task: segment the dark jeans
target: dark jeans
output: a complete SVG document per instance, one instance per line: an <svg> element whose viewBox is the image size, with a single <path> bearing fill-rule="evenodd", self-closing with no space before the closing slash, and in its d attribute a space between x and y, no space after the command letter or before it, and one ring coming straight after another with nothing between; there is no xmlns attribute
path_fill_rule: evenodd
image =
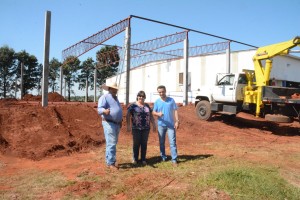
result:
<svg viewBox="0 0 300 200"><path fill-rule="evenodd" d="M133 129L132 128L133 140L133 159L136 161L138 161L139 155L139 150L141 147L141 159L142 161L146 161L146 157L147 145L149 133L150 129L143 130Z"/></svg>

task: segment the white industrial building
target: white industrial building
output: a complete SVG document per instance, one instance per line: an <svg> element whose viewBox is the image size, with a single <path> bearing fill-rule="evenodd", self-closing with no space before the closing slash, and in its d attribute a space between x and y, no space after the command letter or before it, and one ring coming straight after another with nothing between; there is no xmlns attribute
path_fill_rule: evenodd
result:
<svg viewBox="0 0 300 200"><path fill-rule="evenodd" d="M146 92L147 96L146 102L154 102L159 97L156 89L158 85L165 85L167 89L167 95L173 97L177 103L183 103L184 96L183 87L183 74L185 67L184 59L179 60L163 61L150 63L134 68L130 72L129 102L134 102L138 91L143 90ZM195 95L198 91L211 86L216 82L216 73L224 73L228 72L233 73L240 72L244 69L249 69L254 70L254 66L252 58L256 51L257 50L243 50L243 51L230 52L230 60L227 53L212 54L195 57L190 57L188 63L189 78L188 81L189 85L188 90L188 103L193 103ZM291 83L300 87L300 57L292 56L278 56L273 59L273 66L270 77L273 85L284 86L289 86ZM106 83L118 81L120 89L118 95L120 102L126 102L126 72L117 75L106 80Z"/></svg>

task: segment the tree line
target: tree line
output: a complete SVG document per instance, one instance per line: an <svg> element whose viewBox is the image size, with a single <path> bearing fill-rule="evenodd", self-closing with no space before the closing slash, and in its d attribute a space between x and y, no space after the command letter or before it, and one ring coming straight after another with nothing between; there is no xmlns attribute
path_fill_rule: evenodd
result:
<svg viewBox="0 0 300 200"><path fill-rule="evenodd" d="M52 58L49 62L49 75L48 79L49 83L49 92L53 92L58 91L60 84L59 85L60 77L60 69L62 66L65 89L68 91L68 100L70 100L72 89L77 82L78 84L78 90L86 90L86 88L94 89L94 78L95 68L97 72L96 82L98 86L102 85L105 81L107 77L111 77L117 73L120 59L117 47L115 46L105 46L96 52L96 62L90 57L81 62L79 59L71 56L66 58L62 63L56 58ZM6 45L1 47L0 48L0 98L15 98L18 92L23 95L28 94L34 90L37 90L40 95L41 88L43 65L37 61L36 56L30 54L24 50L20 52L15 52L15 50ZM21 65L23 65L23 88L21 84L20 80L21 76ZM86 95L88 95L88 91L86 91Z"/></svg>

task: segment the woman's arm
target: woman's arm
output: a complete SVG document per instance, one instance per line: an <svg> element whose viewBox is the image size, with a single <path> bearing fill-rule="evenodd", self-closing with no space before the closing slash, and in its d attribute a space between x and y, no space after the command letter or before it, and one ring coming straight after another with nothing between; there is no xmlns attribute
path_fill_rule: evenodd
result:
<svg viewBox="0 0 300 200"><path fill-rule="evenodd" d="M153 128L153 130L151 131L155 132L156 130L156 125L152 112L150 112L150 120L152 124Z"/></svg>

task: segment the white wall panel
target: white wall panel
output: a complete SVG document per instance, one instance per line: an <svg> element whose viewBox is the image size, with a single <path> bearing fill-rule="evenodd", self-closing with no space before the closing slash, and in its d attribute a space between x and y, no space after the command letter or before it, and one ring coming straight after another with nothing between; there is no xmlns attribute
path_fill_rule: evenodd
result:
<svg viewBox="0 0 300 200"><path fill-rule="evenodd" d="M165 85L167 89L167 95L171 95L178 103L182 103L183 97L183 91L182 86L179 85L179 74L184 71L184 60L174 60L174 61L154 63L147 64L138 68L133 69L131 73L129 102L135 101L137 92L141 90L145 90L147 97L147 102L154 102L158 97L156 89L158 85ZM189 58L189 72L191 72L191 85L189 94L189 100L191 100L194 92L200 89L214 85L215 79L217 73L226 73L226 53L218 54L203 56ZM283 57L280 56L273 59L273 67L270 78L274 78L278 80L286 80L300 82L299 73L300 75L300 58L287 56ZM255 50L247 50L245 51L231 52L231 62L230 71L231 73L242 72L243 69L254 69L252 58L255 53ZM126 75L124 72L121 76L121 82L119 93L119 99L121 102L125 102L125 97ZM107 82L116 81L116 77L107 78Z"/></svg>

